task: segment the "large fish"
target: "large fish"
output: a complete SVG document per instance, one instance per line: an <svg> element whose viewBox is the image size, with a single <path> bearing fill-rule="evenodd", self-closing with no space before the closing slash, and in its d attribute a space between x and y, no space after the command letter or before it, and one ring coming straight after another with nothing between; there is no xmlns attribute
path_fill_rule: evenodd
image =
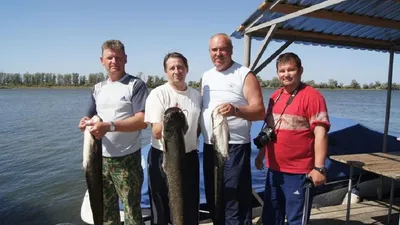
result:
<svg viewBox="0 0 400 225"><path fill-rule="evenodd" d="M214 206L214 215L213 222L216 223L220 220L221 213L224 209L223 200L224 174L224 168L225 162L229 157L229 141L230 137L229 132L229 128L227 118L219 113L219 109L217 106L212 112L212 130L211 141L213 145L214 151Z"/></svg>
<svg viewBox="0 0 400 225"><path fill-rule="evenodd" d="M83 167L85 174L88 191L89 195L90 205L92 212L93 219L94 225L99 225L103 224L103 193L102 170L102 147L101 140L96 140L93 135L89 131L92 126L87 126L84 132L83 155ZM101 118L96 115L91 118L91 121L96 122L101 121Z"/></svg>
<svg viewBox="0 0 400 225"><path fill-rule="evenodd" d="M186 154L184 136L188 129L187 119L181 109L177 107L171 107L166 110L164 114L163 127L163 137L164 147L163 162L162 166L167 178L171 216L172 225L184 225L183 184L183 163L185 152Z"/></svg>

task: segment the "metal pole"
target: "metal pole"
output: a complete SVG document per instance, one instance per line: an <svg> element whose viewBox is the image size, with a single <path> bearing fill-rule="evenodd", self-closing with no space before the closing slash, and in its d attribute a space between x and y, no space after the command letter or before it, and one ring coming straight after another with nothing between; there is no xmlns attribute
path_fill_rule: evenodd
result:
<svg viewBox="0 0 400 225"><path fill-rule="evenodd" d="M244 66L249 67L250 67L250 63L251 47L251 38L249 34L245 34L244 37Z"/></svg>
<svg viewBox="0 0 400 225"><path fill-rule="evenodd" d="M389 127L390 112L391 104L392 83L393 70L394 52L394 48L391 48L390 53L389 63L388 80L387 93L386 104L386 108L385 125L384 130L383 145L382 150L383 152L387 152L387 139Z"/></svg>

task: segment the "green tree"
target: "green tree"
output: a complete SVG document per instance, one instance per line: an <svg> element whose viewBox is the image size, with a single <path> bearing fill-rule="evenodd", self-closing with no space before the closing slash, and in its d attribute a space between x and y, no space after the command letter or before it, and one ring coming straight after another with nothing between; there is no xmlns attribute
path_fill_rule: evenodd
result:
<svg viewBox="0 0 400 225"><path fill-rule="evenodd" d="M360 85L357 81L353 79L351 82L350 87L351 88L356 89L360 89Z"/></svg>

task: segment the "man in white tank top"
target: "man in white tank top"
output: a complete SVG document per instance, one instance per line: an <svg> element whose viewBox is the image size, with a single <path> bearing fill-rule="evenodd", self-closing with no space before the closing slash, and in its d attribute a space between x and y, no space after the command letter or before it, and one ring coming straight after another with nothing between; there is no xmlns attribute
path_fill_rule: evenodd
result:
<svg viewBox="0 0 400 225"><path fill-rule="evenodd" d="M251 139L250 135L251 125L251 121L263 120L265 111L261 89L260 85L256 77L249 69L232 60L232 56L233 48L231 40L226 34L216 34L210 38L209 47L210 56L215 67L207 71L203 74L201 87L202 101L202 105L201 126L204 139L204 149L203 163L206 197L209 208L214 219L212 205L214 193L213 156L213 147L210 140L212 131L211 122L211 112L215 107L220 106L220 113L227 117L230 131L229 152L230 156L225 165L224 178L224 197L225 209L222 210L224 215L220 215L218 221L214 221L214 224L233 224L248 225L252 224L252 191L250 161L251 151Z"/></svg>
<svg viewBox="0 0 400 225"><path fill-rule="evenodd" d="M162 132L163 128L163 117L164 113L167 108L176 106L180 108L185 112L188 123L188 130L184 136L186 153L184 160L183 176L184 182L183 193L185 205L185 225L198 225L199 215L199 204L200 198L199 187L200 177L199 173L198 142L198 137L200 133L200 129L199 122L201 110L201 97L199 92L186 84L185 79L188 72L188 65L187 60L181 53L168 53L164 59L164 70L169 81L151 91L146 101L145 122L151 124L152 128L151 147L148 157L148 163L149 185L151 208L151 225L166 225L171 224L168 190L166 175L162 168L163 156Z"/></svg>

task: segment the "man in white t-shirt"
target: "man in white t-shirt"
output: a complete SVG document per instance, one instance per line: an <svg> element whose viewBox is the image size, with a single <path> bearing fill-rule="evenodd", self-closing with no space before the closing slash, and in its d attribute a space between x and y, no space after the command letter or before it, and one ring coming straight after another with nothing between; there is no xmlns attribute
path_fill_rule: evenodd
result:
<svg viewBox="0 0 400 225"><path fill-rule="evenodd" d="M151 91L146 101L145 122L151 124L152 130L151 147L148 157L148 164L149 184L151 208L152 215L151 224L164 225L171 223L166 175L162 169L163 155L162 133L163 127L163 116L166 109L170 107L178 107L185 111L189 127L185 137L186 153L183 167L183 176L184 182L183 193L185 205L185 225L197 225L199 220L198 216L199 208L199 161L197 148L200 131L199 121L201 110L201 97L199 92L191 87L187 86L185 79L188 72L188 64L187 60L182 54L174 52L166 55L164 59L164 70L169 81Z"/></svg>
<svg viewBox="0 0 400 225"><path fill-rule="evenodd" d="M255 75L249 69L232 60L233 47L230 38L225 34L217 34L211 37L209 44L209 51L214 67L203 74L201 91L202 95L202 114L201 119L202 133L204 138L203 159L203 163L206 199L212 218L217 218L214 224L233 224L248 225L252 224L252 191L250 161L251 151L250 133L251 127L251 121L263 120L265 111L261 89L258 81ZM214 215L213 203L214 193L213 147L210 139L212 131L211 115L213 108L220 106L219 110L222 115L227 116L230 131L229 152L229 159L225 162L224 179L224 201L225 209L219 210L221 215Z"/></svg>

